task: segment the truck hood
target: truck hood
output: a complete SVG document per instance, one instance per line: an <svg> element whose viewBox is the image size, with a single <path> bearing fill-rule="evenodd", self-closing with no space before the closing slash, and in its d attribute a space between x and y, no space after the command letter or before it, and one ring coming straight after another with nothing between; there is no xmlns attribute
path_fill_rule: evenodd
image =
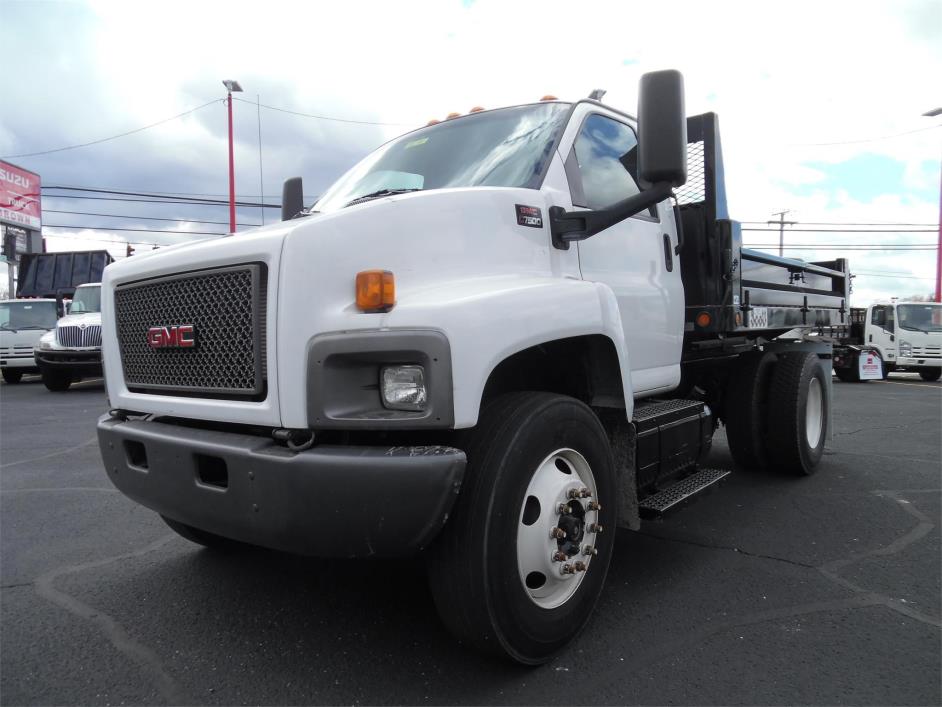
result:
<svg viewBox="0 0 942 707"><path fill-rule="evenodd" d="M66 326L89 326L101 324L101 312L89 312L87 313L79 313L66 315L57 321L57 327Z"/></svg>

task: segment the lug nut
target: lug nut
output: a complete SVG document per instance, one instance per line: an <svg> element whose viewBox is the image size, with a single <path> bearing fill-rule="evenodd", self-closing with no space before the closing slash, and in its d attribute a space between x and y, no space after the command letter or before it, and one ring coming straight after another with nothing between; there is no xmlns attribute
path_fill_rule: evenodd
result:
<svg viewBox="0 0 942 707"><path fill-rule="evenodd" d="M576 499L580 497L580 490L573 488L568 490L567 495L568 499Z"/></svg>
<svg viewBox="0 0 942 707"><path fill-rule="evenodd" d="M598 502L594 501L590 501L587 505L587 510L592 511L601 511L601 506Z"/></svg>
<svg viewBox="0 0 942 707"><path fill-rule="evenodd" d="M590 556L595 556L599 553L596 548L590 545L586 545L583 549L583 555Z"/></svg>
<svg viewBox="0 0 942 707"><path fill-rule="evenodd" d="M567 514L571 513L571 507L564 503L560 503L557 509L557 513L561 515L563 514Z"/></svg>
<svg viewBox="0 0 942 707"><path fill-rule="evenodd" d="M562 562L567 561L568 557L566 553L561 551L556 551L558 552L554 553L552 558L554 562Z"/></svg>
<svg viewBox="0 0 942 707"><path fill-rule="evenodd" d="M558 539L564 539L566 536L566 532L560 528L555 527L551 529L551 537Z"/></svg>
<svg viewBox="0 0 942 707"><path fill-rule="evenodd" d="M561 573L565 575L566 574L575 574L575 569L573 565L566 563L561 568Z"/></svg>
<svg viewBox="0 0 942 707"><path fill-rule="evenodd" d="M599 534L603 532L603 525L596 523L592 523L589 528L590 532Z"/></svg>
<svg viewBox="0 0 942 707"><path fill-rule="evenodd" d="M583 487L580 491L580 496L583 498L591 497L591 491L587 488Z"/></svg>
<svg viewBox="0 0 942 707"><path fill-rule="evenodd" d="M574 563L574 567L576 571L581 572L582 572L586 571L587 567L585 563L581 561L578 561Z"/></svg>

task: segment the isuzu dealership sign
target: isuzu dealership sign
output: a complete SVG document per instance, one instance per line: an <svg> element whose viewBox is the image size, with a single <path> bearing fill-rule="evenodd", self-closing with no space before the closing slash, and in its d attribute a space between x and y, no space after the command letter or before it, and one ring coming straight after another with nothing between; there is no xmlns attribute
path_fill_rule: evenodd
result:
<svg viewBox="0 0 942 707"><path fill-rule="evenodd" d="M40 179L38 175L6 162L0 161L0 222L6 223L37 231L41 230L41 208Z"/></svg>

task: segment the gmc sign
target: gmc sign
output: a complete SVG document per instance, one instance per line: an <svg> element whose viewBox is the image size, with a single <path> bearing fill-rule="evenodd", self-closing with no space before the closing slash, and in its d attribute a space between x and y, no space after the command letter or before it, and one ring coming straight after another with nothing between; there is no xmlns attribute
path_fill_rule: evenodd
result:
<svg viewBox="0 0 942 707"><path fill-rule="evenodd" d="M195 331L193 325L183 324L185 325L156 326L149 329L147 333L147 342L150 347L155 349L166 348L193 348L196 343Z"/></svg>

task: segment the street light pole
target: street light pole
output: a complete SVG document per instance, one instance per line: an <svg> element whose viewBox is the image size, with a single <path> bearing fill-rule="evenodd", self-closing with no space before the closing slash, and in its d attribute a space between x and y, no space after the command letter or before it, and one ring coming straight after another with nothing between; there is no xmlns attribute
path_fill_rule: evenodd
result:
<svg viewBox="0 0 942 707"><path fill-rule="evenodd" d="M935 286L935 301L942 303L942 162L940 162L940 190L939 213L939 226L937 246L937 264ZM934 117L942 115L942 107L938 107L924 113L923 116L928 117Z"/></svg>
<svg viewBox="0 0 942 707"><path fill-rule="evenodd" d="M229 204L230 226L230 235L236 232L235 190L234 181L234 156L233 133L232 102L232 93L243 91L240 85L237 81L231 80L224 80L223 83L227 90L228 128L229 172Z"/></svg>

